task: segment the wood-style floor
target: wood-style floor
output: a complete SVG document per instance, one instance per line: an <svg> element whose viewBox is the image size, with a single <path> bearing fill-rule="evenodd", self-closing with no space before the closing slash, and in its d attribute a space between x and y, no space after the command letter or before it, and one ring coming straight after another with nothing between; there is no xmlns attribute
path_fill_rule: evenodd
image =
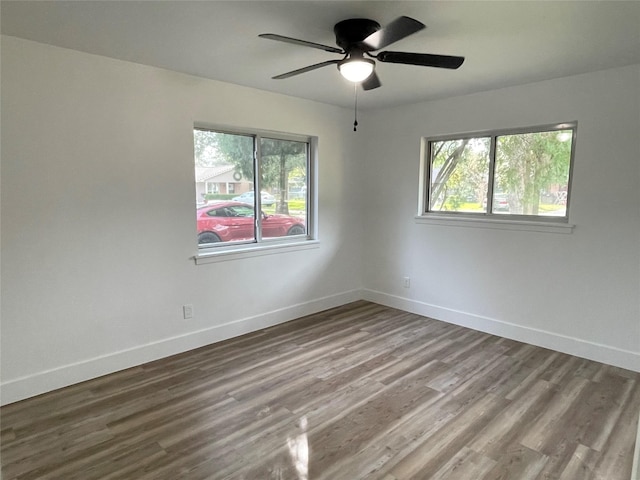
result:
<svg viewBox="0 0 640 480"><path fill-rule="evenodd" d="M176 479L315 480L400 479L509 480L546 479L585 480L629 480L640 404L640 374L482 333L366 302L357 302L245 336L76 385L1 408L3 480L22 479L99 480L120 479L149 480Z"/></svg>

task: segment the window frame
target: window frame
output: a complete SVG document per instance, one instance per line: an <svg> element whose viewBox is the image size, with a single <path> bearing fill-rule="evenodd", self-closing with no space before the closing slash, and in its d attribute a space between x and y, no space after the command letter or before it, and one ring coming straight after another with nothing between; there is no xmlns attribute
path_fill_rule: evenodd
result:
<svg viewBox="0 0 640 480"><path fill-rule="evenodd" d="M262 214L254 215L254 222L255 239L251 240L235 242L227 244L223 243L201 247L197 242L197 234L195 238L197 253L194 257L196 264L228 260L250 256L262 255L300 249L306 249L318 243L317 236L318 229L317 210L318 148L318 137L313 135L291 133L258 129L252 128L223 126L214 124L195 122L191 130L191 136L195 130L202 130L225 134L252 137L254 142L253 157L253 189L255 201L254 212L262 212L262 196L256 193L261 192L260 177L260 157L261 139L269 139L307 143L307 171L306 234L290 237L282 237L262 238ZM198 232L196 226L193 233Z"/></svg>
<svg viewBox="0 0 640 480"><path fill-rule="evenodd" d="M565 122L524 127L507 128L424 137L422 138L421 149L419 200L417 220L430 223L447 224L458 224L464 226L487 226L491 228L499 228L503 225L509 229L544 230L545 226L557 227L556 231L562 231L565 225L570 231L574 226L569 224L570 207L578 121ZM558 131L567 129L572 131L569 171L567 182L567 194L565 215L561 217L553 216L493 213L492 208L495 179L496 149L498 137L504 136ZM490 142L487 187L487 206L485 212L470 212L440 211L430 210L432 163L432 146L434 142L483 138L489 138Z"/></svg>

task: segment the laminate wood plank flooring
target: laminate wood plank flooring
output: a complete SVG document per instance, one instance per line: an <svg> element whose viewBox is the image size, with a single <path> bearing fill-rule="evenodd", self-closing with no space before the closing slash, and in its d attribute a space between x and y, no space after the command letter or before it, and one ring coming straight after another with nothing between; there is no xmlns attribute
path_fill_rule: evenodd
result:
<svg viewBox="0 0 640 480"><path fill-rule="evenodd" d="M640 374L479 332L364 301L360 301L263 330L8 405L0 409L2 479L7 480L61 479L68 480L359 480L530 480L630 480L640 401Z"/></svg>

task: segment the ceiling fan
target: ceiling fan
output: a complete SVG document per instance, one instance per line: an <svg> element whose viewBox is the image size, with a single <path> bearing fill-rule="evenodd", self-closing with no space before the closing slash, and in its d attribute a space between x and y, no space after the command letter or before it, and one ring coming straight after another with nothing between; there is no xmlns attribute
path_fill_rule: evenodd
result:
<svg viewBox="0 0 640 480"><path fill-rule="evenodd" d="M363 90L371 90L381 86L381 82L375 71L375 59L381 62L413 65L451 69L458 69L464 61L464 57L432 54L390 51L383 51L376 54L371 53L383 48L425 28L425 24L406 16L402 16L383 27L376 21L361 18L349 19L337 23L334 27L336 43L340 48L270 33L260 34L258 37L299 45L323 50L345 56L341 59L329 60L271 77L275 79L284 79L330 65L336 64L340 72L346 79L357 83L362 82Z"/></svg>

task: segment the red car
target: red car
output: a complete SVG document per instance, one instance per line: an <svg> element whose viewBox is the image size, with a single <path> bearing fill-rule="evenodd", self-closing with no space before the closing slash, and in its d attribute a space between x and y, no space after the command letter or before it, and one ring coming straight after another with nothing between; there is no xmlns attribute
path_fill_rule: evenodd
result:
<svg viewBox="0 0 640 480"><path fill-rule="evenodd" d="M204 244L254 239L254 207L244 203L233 201L221 201L197 209L197 220L198 244ZM306 233L304 220L295 217L279 214L267 215L262 213L262 238L277 237L289 235L302 235Z"/></svg>

